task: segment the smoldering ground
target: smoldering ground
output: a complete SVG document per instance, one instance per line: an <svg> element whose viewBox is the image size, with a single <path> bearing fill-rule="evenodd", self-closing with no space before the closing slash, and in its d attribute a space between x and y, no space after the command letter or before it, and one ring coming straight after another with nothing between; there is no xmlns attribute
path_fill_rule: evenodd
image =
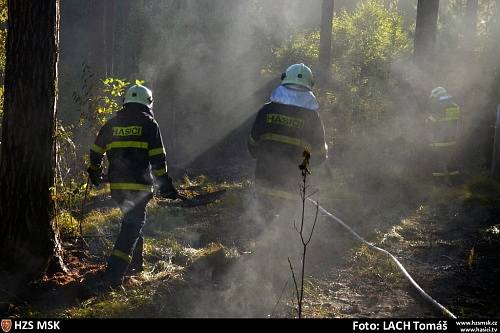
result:
<svg viewBox="0 0 500 333"><path fill-rule="evenodd" d="M300 197L297 190L297 201L275 203L274 210L268 203L263 206L250 190L241 196L246 208L233 223L238 231L237 238L251 238L251 245L244 251L236 248L237 254L216 255L194 264L187 270L186 279L191 287L181 292L182 297L177 294L175 298L181 297L187 304L183 306L183 316L192 317L279 317L293 315L294 283L288 259L291 260L298 285L300 286L302 248L299 234L301 215ZM311 274L323 272L341 261L335 255L345 243L339 240L328 226L318 220L307 257L306 278ZM315 215L315 208L309 205L306 209L304 231L306 239L312 231ZM224 244L231 245L226 240Z"/></svg>

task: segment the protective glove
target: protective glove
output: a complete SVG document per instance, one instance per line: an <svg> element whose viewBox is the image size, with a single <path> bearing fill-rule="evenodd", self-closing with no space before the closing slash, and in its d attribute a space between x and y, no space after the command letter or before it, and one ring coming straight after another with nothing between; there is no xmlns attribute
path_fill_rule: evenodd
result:
<svg viewBox="0 0 500 333"><path fill-rule="evenodd" d="M87 170L90 179L92 184L96 187L100 186L102 184L103 180L103 176L101 171L99 170L95 170L90 167Z"/></svg>
<svg viewBox="0 0 500 333"><path fill-rule="evenodd" d="M171 178L167 175L162 179L159 189L160 196L166 199L177 200L175 199L187 200L184 196L180 194L174 186Z"/></svg>

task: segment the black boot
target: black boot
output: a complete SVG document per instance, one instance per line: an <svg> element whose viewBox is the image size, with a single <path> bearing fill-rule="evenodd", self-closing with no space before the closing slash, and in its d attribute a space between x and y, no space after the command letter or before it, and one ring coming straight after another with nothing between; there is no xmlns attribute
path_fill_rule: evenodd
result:
<svg viewBox="0 0 500 333"><path fill-rule="evenodd" d="M144 247L144 239L142 235L138 238L136 245L134 249L132 260L129 266L126 274L129 275L135 275L140 273L144 271L143 249Z"/></svg>
<svg viewBox="0 0 500 333"><path fill-rule="evenodd" d="M127 261L123 260L123 259L112 255L109 257L107 266L106 270L104 274L104 283L108 285L112 289L118 288L122 286L125 273L129 265Z"/></svg>

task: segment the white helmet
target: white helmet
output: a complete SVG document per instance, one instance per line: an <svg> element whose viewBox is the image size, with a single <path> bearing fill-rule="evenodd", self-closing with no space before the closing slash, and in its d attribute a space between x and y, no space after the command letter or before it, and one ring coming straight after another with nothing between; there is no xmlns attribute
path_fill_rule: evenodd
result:
<svg viewBox="0 0 500 333"><path fill-rule="evenodd" d="M281 78L282 80L282 85L296 85L301 86L310 90L312 90L314 85L313 74L310 68L301 62L300 64L296 64L292 65L287 69L285 73L283 73Z"/></svg>
<svg viewBox="0 0 500 333"><path fill-rule="evenodd" d="M153 98L152 91L146 87L141 85L134 85L128 89L125 95L123 103L124 105L130 103L136 103L144 105L148 107L148 108L152 108L153 104Z"/></svg>
<svg viewBox="0 0 500 333"><path fill-rule="evenodd" d="M444 88L440 86L435 88L431 91L430 99L438 99L444 96L447 96L448 94L445 88Z"/></svg>

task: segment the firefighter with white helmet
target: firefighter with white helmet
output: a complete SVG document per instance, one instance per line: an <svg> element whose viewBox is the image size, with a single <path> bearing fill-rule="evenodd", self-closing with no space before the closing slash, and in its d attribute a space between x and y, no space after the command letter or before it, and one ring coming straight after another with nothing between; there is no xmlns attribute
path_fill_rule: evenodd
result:
<svg viewBox="0 0 500 333"><path fill-rule="evenodd" d="M248 144L250 153L257 161L255 176L257 193L269 197L284 199L296 199L297 193L297 180L298 170L297 166L302 160L303 150L308 150L312 155L311 159L312 163L318 165L327 159L327 146L325 140L324 126L318 111L320 106L312 90L314 84L313 73L304 63L291 65L282 76L282 82L273 92L269 102L262 107L258 113L251 132Z"/></svg>
<svg viewBox="0 0 500 333"><path fill-rule="evenodd" d="M288 266L287 258L291 256L295 260L296 249L294 239L294 231L290 223L297 216L300 203L299 185L301 177L299 165L304 159L304 150L310 152L311 171L327 159L327 149L324 126L319 113L319 104L312 90L314 83L313 73L309 67L302 63L291 65L281 77L281 84L275 88L270 97L270 101L258 111L248 141L249 152L256 159L255 178L255 189L258 212L250 229L254 234L260 234L259 243L255 250L256 256L265 260L258 260L255 267L261 278L259 289L268 292L276 292L283 287L283 281L289 278L286 273Z"/></svg>
<svg viewBox="0 0 500 333"><path fill-rule="evenodd" d="M146 207L152 196L154 178L159 186L160 195L165 198L174 199L181 198L172 183L167 171L166 155L159 126L155 119L152 111L153 103L153 95L150 89L141 85L135 85L127 90L123 102L123 108L101 128L94 145L90 148L90 164L88 171L91 180L94 185L99 186L102 181L102 159L106 154L109 164L108 175L112 197L123 212L123 217L120 232L108 261L104 281L106 285L112 288L120 286L127 271L140 272L143 268L143 241L142 229L146 220Z"/></svg>
<svg viewBox="0 0 500 333"><path fill-rule="evenodd" d="M461 111L459 106L454 102L453 98L444 87L439 86L431 90L430 98L430 108L427 120L430 134L430 141L429 145L431 162L433 165L432 175L434 179L439 181L443 180L448 183L456 183L461 173L457 160L457 152L461 121Z"/></svg>

